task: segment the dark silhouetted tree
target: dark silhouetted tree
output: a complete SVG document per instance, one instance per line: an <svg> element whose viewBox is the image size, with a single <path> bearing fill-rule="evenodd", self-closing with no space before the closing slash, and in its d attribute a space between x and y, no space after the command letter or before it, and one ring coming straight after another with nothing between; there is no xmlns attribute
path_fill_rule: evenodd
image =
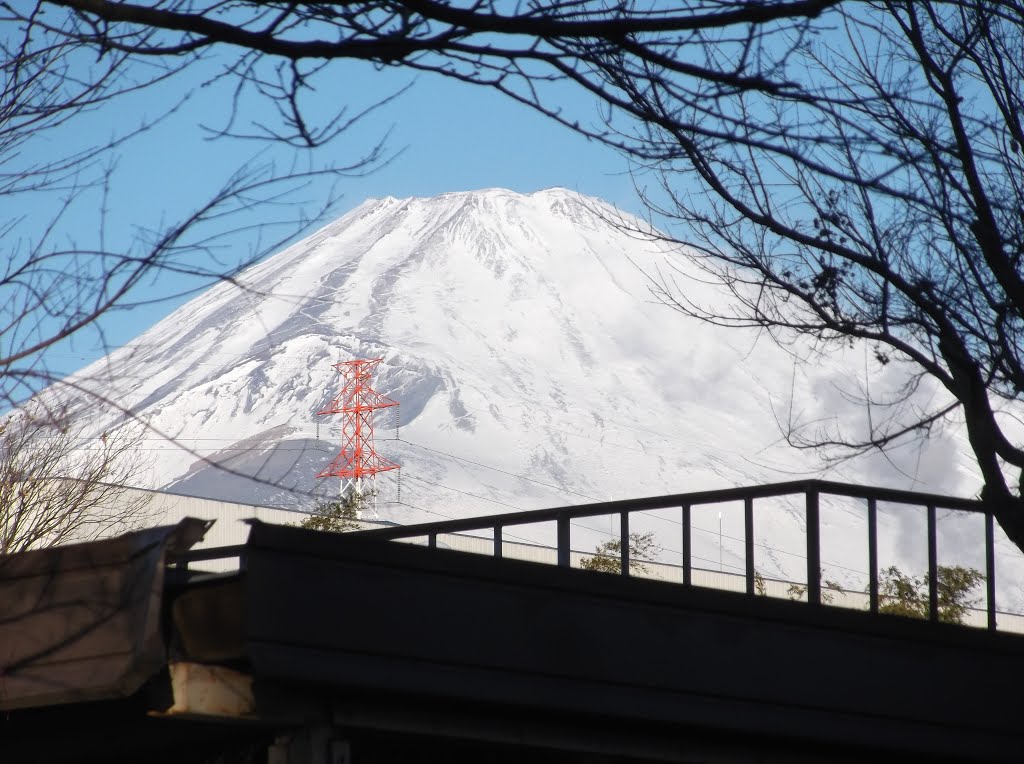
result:
<svg viewBox="0 0 1024 764"><path fill-rule="evenodd" d="M323 503L317 506L311 514L299 523L300 527L312 530L337 532L342 533L357 530L361 527L359 522L362 511L364 511L371 496L370 494L359 494L351 490L338 500Z"/></svg>
<svg viewBox="0 0 1024 764"><path fill-rule="evenodd" d="M930 612L927 576L915 577L908 576L893 565L882 571L879 586L879 612L915 618L928 619ZM962 566L937 566L938 618L939 622L962 624L968 611L979 604L980 598L971 596L976 587L985 581L984 575L976 569Z"/></svg>
<svg viewBox="0 0 1024 764"><path fill-rule="evenodd" d="M629 569L631 574L647 574L649 569L646 563L653 561L661 550L653 532L634 532L629 534ZM580 569L609 573L622 573L622 539L615 538L603 542L596 547L594 555L583 559L580 563Z"/></svg>

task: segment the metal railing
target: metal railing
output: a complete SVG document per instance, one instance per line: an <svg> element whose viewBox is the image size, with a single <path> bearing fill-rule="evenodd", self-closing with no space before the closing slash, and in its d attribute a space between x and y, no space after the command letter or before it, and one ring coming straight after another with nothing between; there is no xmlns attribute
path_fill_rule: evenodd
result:
<svg viewBox="0 0 1024 764"><path fill-rule="evenodd" d="M438 534L489 532L493 534L493 557L502 558L503 532L508 528L554 521L557 529L557 566L569 568L571 559L570 532L572 520L617 514L620 518L619 567L622 576L630 576L630 516L634 513L676 508L681 512L683 585L692 585L692 509L697 506L742 501L744 513L745 584L747 594L756 594L754 522L756 501L771 498L802 496L805 509L806 534L807 600L810 605L822 605L820 509L822 497L830 496L857 499L866 502L869 575L869 611L876 614L879 610L878 504L882 502L925 508L927 518L928 592L928 614L931 621L939 621L939 570L937 540L937 510L952 510L984 515L986 608L988 629L996 629L994 516L980 501L915 492L863 486L820 480L806 480L630 500L625 500L495 515L356 532L350 535L366 539L397 540L426 537L429 547L436 547Z"/></svg>

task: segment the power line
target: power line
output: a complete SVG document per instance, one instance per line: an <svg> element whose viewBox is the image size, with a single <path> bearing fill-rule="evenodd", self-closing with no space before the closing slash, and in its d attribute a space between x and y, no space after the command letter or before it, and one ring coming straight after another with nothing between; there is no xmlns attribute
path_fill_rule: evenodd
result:
<svg viewBox="0 0 1024 764"><path fill-rule="evenodd" d="M399 438L389 438L384 441L397 441L453 459L572 495L578 496L596 503L602 500L578 492L466 458ZM309 447L295 448L276 446L252 446L220 449L216 453L240 453L258 451L269 454L290 452L309 453L323 452L323 449ZM435 487L506 507L518 511L527 511L526 509L494 498L483 496L432 481L406 473L406 477ZM754 546L770 551L806 560L806 555L772 546L766 543L754 541ZM706 529L694 524L691 529L716 537L721 536L732 541L746 544L745 539L729 534L719 534L717 530ZM682 527L682 521L656 514L652 511L642 510L635 513ZM837 563L823 560L821 564L860 575L867 575L868 572ZM615 536L610 533L576 523L571 524L595 532ZM179 440L208 441L219 441L228 439L206 438L182 438ZM138 451L158 451L167 449L140 447ZM88 446L74 446L71 450L86 450ZM669 549L673 554L682 552ZM439 516L448 517L435 512Z"/></svg>
<svg viewBox="0 0 1024 764"><path fill-rule="evenodd" d="M408 503L404 501L396 501L394 502L384 502L390 504L396 504L409 507L415 510L434 515L451 520L460 519L454 516L439 512L435 510L429 510ZM527 538L508 533L503 529L502 534L502 538L510 538L528 544L533 545L536 543Z"/></svg>
<svg viewBox="0 0 1024 764"><path fill-rule="evenodd" d="M580 497L598 503L600 499L558 485L546 483L536 479L410 441L399 438L384 439L385 440L397 441L456 460L503 474L566 494ZM274 453L300 452L314 453L322 450L311 447L300 448L262 445L263 446L231 446L218 449L218 453L243 453L257 451L269 454ZM413 479L442 489L451 491L477 499L501 505L517 511L525 511L521 507L488 497L482 496L424 479L414 475L408 475ZM546 429L593 441L602 447L631 448L585 435L547 426ZM775 547L762 542L754 542L755 547L801 559L806 559L806 555ZM206 442L218 442L231 441L231 438L185 437L176 437L177 441ZM861 570L833 562L823 561L823 564L860 575L867 575L866 571ZM641 511L637 513L682 526L681 521L656 515L649 511ZM712 535L720 535L715 531L693 525L694 530ZM745 543L744 539L724 533L724 538L740 543ZM642 441L638 441L642 448L630 449L643 452L650 450ZM552 406L538 405L540 407L557 410L562 416L567 413ZM158 451L167 449L140 447L139 451ZM662 437L669 437L645 428L633 427L640 430L654 433ZM474 407L464 404L468 409L484 412L488 410ZM162 440L159 438L144 438L145 441ZM397 367L412 371L423 371L406 367ZM312 433L292 433L309 437ZM75 450L88 448L84 446L74 446ZM210 362L198 365L221 365ZM92 439L99 439L103 436L93 436ZM515 404L510 405L523 408Z"/></svg>
<svg viewBox="0 0 1024 764"><path fill-rule="evenodd" d="M521 480L533 483L565 493L581 497L593 502L600 502L600 499L556 485L545 482L463 457L452 454L427 446L400 438L388 440L397 440L406 444L444 456L517 478Z"/></svg>
<svg viewBox="0 0 1024 764"><path fill-rule="evenodd" d="M521 508L501 502L437 483L415 476L407 476L413 479L427 484L487 501L502 504L518 511L526 511ZM574 526L589 531L616 538L617 534L596 528L590 527L578 522L570 521L570 526ZM668 551L674 554L681 554L681 550L677 550L665 547L661 547L664 551ZM454 517L437 512L431 512L434 514L451 519L455 519ZM518 538L529 543L533 543L524 538L506 534L511 538ZM694 556L695 559L700 559L710 563L712 561L698 556ZM739 566L728 565L739 570Z"/></svg>
<svg viewBox="0 0 1024 764"><path fill-rule="evenodd" d="M601 500L577 492L540 481L479 462L464 458L439 450L401 439L396 440L454 459L468 463L527 481L582 497L594 502L598 502ZM762 543L755 542L755 545L765 549L795 556L806 559L806 555L801 555L781 549L772 547ZM648 511L639 511L636 513L649 516L655 519L667 521L682 527L682 522L669 518L656 515ZM614 537L614 533L604 531L577 523L570 523L575 526ZM692 524L692 529L717 536L717 533ZM865 573L835 563L824 563L852 572ZM745 543L744 539L725 534L724 537L738 542ZM667 551L676 554L681 554L681 550L662 547ZM438 484L431 484L462 493L466 493L462 491ZM717 562L694 556L695 559L703 559L707 562L712 563ZM430 483L416 476L409 476L414 479ZM465 494L477 498L484 498L469 493ZM740 570L739 566L729 566ZM506 504L505 506L513 506Z"/></svg>
<svg viewBox="0 0 1024 764"><path fill-rule="evenodd" d="M636 438L638 446L629 445L605 441L605 435L599 437L554 427L549 424L544 426L547 430L578 438L589 440L605 448L612 447L644 453L660 450L656 447L652 448L648 442ZM618 426L650 433L664 439L687 443L684 439L639 426L626 424L613 419L608 421ZM259 362L265 359L251 358L240 358L235 354L214 351L203 354L207 356L221 356L231 358L235 363ZM557 412L562 417L574 418L572 414L550 404L538 402L535 407ZM309 365L296 362L290 363L274 362L275 366L281 368L295 368L308 369ZM425 371L421 368L402 366L391 366L392 370L421 374ZM205 366L224 367L223 363L208 361L190 362L190 366ZM471 406L463 402L464 407L476 412L489 413L487 409ZM525 410L530 410L521 404L510 403L506 405ZM132 378L134 376L120 372L119 378ZM149 378L140 374L133 378L139 380L145 380ZM715 448L709 444L704 444L704 448ZM155 346L150 349L162 349Z"/></svg>
<svg viewBox="0 0 1024 764"><path fill-rule="evenodd" d="M202 353L205 357L218 356L230 359L234 363L273 361L277 368L309 369L309 365L298 361L283 362L272 357L264 359L251 356L241 357L237 354L220 351L209 351ZM645 427L613 419L605 419L619 427L646 432L667 440L687 442L682 438ZM504 405L526 410L533 408L542 408L557 412L564 417L583 419L553 405L537 402L529 407L514 403L508 403ZM189 367L223 367L226 363L210 361L190 361ZM389 366L389 370L410 372L421 374L425 370L421 367ZM137 346L140 352L161 351L167 349L158 345ZM85 357L72 354L53 353L52 356L75 358L85 360ZM462 402L467 409L487 413L487 409L471 406ZM281 330L267 333L267 337L290 332L290 330ZM320 336L329 341L335 338L329 335L305 334L301 336ZM585 438L589 436L563 431L567 434ZM144 380L149 378L143 375L136 375L135 379ZM120 378L132 378L129 374L119 373Z"/></svg>
<svg viewBox="0 0 1024 764"><path fill-rule="evenodd" d="M410 504L404 501L386 502L386 503L405 506L418 511L434 515L451 520L460 519L453 516L434 510L430 510ZM546 549L550 549L553 547L548 547L528 538L509 533L503 527L502 532L502 539L513 539L531 546L538 546ZM717 564L717 562L694 554L691 559L702 561L711 564ZM726 562L724 567L728 567L738 571L743 571L741 567ZM616 536L613 534L595 529L587 529L607 535ZM593 554L580 550L572 550L582 554ZM666 549L674 553L680 553L679 550ZM645 560L648 562L662 564L655 560ZM465 534L452 534L455 535L467 535ZM480 538L476 537L469 536L472 538ZM573 525L579 525L574 522Z"/></svg>
<svg viewBox="0 0 1024 764"><path fill-rule="evenodd" d="M691 522L691 529L716 537L720 537L745 544L746 539L728 534L720 534L719 531L699 527ZM765 543L753 541L753 545L769 551L776 552L805 560L807 555L771 546ZM645 515L682 527L683 521L657 515L650 511L639 510L635 513ZM822 560L822 564L867 576L867 571L860 570L842 565L838 563Z"/></svg>
<svg viewBox="0 0 1024 764"><path fill-rule="evenodd" d="M437 483L428 480L415 475L408 475L407 473L406 478L416 480L437 487L475 498L504 506L517 511L526 511L523 508L495 499L470 493L466 491Z"/></svg>
<svg viewBox="0 0 1024 764"><path fill-rule="evenodd" d="M407 477L429 485L505 506L518 511L527 511L522 508L493 499L430 481L414 475L407 475ZM797 557L805 560L807 556L779 548L772 547L764 543L754 542L754 545L769 550ZM615 538L617 534L570 521L570 525L586 530ZM828 561L823 561L823 564L851 572L866 575L866 572ZM641 514L672 523L681 527L683 522L652 514L647 511L639 511L635 514ZM693 525L692 529L716 536L720 535L716 532ZM724 533L723 537L737 542L745 543L744 539ZM681 550L673 549L669 547L662 547L663 550L675 554L682 554ZM712 564L719 562L691 554L694 559L699 559ZM725 566L740 570L744 570L739 566L727 564ZM455 519L450 516L435 512L439 516ZM487 465L480 464L479 466L487 468ZM512 473L504 473L512 475L516 476Z"/></svg>

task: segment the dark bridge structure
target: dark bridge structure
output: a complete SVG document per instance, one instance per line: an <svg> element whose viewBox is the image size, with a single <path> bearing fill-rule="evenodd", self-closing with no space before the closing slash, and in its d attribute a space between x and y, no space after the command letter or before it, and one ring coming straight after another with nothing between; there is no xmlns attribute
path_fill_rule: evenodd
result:
<svg viewBox="0 0 1024 764"><path fill-rule="evenodd" d="M0 762L208 762L248 764L386 764L411 761L481 762L850 762L885 756L904 761L1018 761L1024 758L1024 725L1018 705L1024 678L1024 636L1000 632L995 601L995 523L983 504L968 500L819 481L804 481L339 534L253 522L245 545L193 551L209 524L195 519L111 539L0 558ZM930 621L879 612L877 515L881 504L919 507L927 516ZM946 510L984 515L987 629L939 622L937 517ZM830 607L821 595L820 506L831 496L861 503L866 513L870 575L867 611ZM757 596L754 533L760 501L780 497L801 501L806 518L807 602ZM692 585L692 509L722 502L742 502L745 525L745 594ZM637 512L677 508L682 546L682 585L630 576L630 521ZM621 540L619 576L571 567L571 524L608 514L619 516ZM543 565L502 556L510 529L534 523L554 523L557 565ZM445 534L488 533L492 555L471 554L440 548ZM210 559L238 558L237 571L205 573Z"/></svg>

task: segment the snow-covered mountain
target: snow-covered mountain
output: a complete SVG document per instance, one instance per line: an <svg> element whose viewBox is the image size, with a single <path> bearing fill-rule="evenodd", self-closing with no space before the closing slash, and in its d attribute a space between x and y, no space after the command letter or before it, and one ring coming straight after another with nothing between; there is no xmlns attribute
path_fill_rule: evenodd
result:
<svg viewBox="0 0 1024 764"><path fill-rule="evenodd" d="M239 287L225 283L208 290L123 348L76 375L191 450L152 437L153 488L250 503L297 507L337 490L337 482L313 477L337 452L340 420L315 415L337 392L340 377L331 364L354 358L382 358L374 387L399 402L397 429L392 408L378 419L378 450L402 464L400 488L394 472L381 476L378 512L387 519L409 522L792 479L821 472L817 455L792 450L782 442L778 421L796 406L803 420L859 415L842 393L865 372L861 350L817 360L812 371L794 370L793 353L743 330L718 328L683 317L651 297L647 273L688 266L685 254L626 230L644 225L596 200L559 188L526 195L492 189L427 198L371 200L242 275ZM954 494L976 491L976 479L956 436L939 436L925 448L843 464L828 477ZM783 506L757 527L768 572L784 573L804 547L800 507ZM841 569L864 569L861 514L840 506L826 516L826 554ZM918 525L895 516L883 518L890 557L920 559ZM740 511L723 510L726 564L742 565L742 547L727 538L743 536ZM694 541L697 556L718 560L718 519L708 512ZM681 278L678 285L699 301L722 299L711 286ZM250 482L209 466L197 454L263 480ZM610 522L603 520L577 542L590 548ZM114 414L96 417L97 432L113 425ZM662 546L679 549L670 523Z"/></svg>

